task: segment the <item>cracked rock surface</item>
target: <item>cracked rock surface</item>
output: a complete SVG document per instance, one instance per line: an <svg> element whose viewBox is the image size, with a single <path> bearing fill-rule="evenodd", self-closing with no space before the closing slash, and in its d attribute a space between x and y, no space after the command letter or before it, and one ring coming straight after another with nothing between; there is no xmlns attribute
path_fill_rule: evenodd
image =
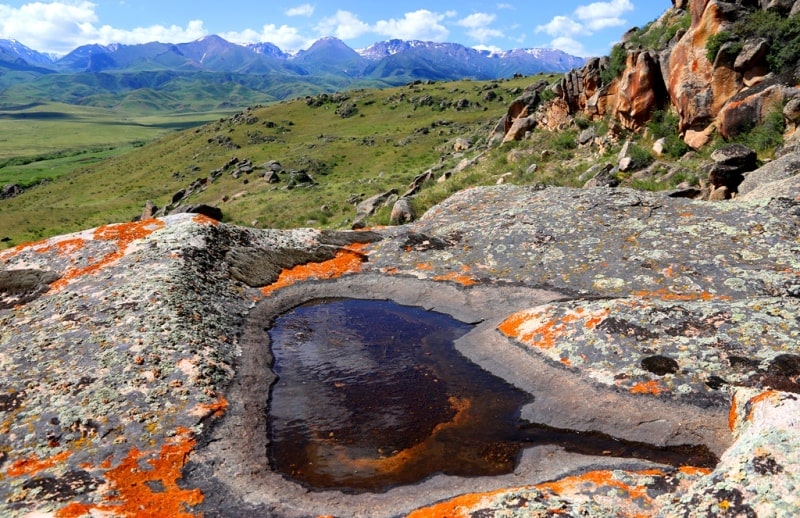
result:
<svg viewBox="0 0 800 518"><path fill-rule="evenodd" d="M218 223L202 216L186 214L103 227L0 251L0 516L244 516L544 516L554 512L572 516L725 516L800 515L800 407L800 203L783 198L764 198L714 204L621 189L572 189L501 186L460 191L413 224L362 232L257 230ZM380 494L350 495L335 491L311 492L271 471L265 456L268 392L275 377L263 329L276 315L304 301L326 296L390 299L441 311L477 326L456 344L475 363L535 395L523 419L659 445L702 444L721 458L715 469L573 454L553 445L528 449L511 475L470 479L440 476Z"/></svg>

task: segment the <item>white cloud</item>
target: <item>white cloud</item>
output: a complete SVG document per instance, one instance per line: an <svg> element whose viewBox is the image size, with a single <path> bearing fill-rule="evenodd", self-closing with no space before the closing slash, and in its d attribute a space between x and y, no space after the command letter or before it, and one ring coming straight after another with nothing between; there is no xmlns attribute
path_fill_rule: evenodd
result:
<svg viewBox="0 0 800 518"><path fill-rule="evenodd" d="M630 0L612 0L605 2L596 2L586 5L581 5L575 9L571 16L556 16L546 24L537 26L534 31L547 33L554 38L549 45L574 55L586 55L585 46L577 39L582 36L590 36L599 31L610 28L623 26L628 22L622 17L625 13L633 10L634 6Z"/></svg>
<svg viewBox="0 0 800 518"><path fill-rule="evenodd" d="M284 13L288 16L304 16L308 17L313 15L315 11L315 7L310 4L305 4L287 9Z"/></svg>
<svg viewBox="0 0 800 518"><path fill-rule="evenodd" d="M515 8L512 4L506 3L497 3L497 8L501 10L515 10Z"/></svg>
<svg viewBox="0 0 800 518"><path fill-rule="evenodd" d="M356 38L371 31L370 25L360 20L357 15L349 11L339 10L334 16L323 19L317 24L316 29L320 36L334 36L343 40Z"/></svg>
<svg viewBox="0 0 800 518"><path fill-rule="evenodd" d="M89 1L57 1L49 3L33 2L14 8L0 4L0 36L15 39L30 47L43 52L58 54L64 54L79 46L91 43L104 44L117 43L130 44L156 41L169 42L179 42L190 41L208 35L201 20L190 21L186 27L172 25L167 27L160 25L123 30L106 25L99 26L95 9L98 5Z"/></svg>
<svg viewBox="0 0 800 518"><path fill-rule="evenodd" d="M475 48L473 49L480 51L486 51L492 53L500 53L503 51L500 47L488 45L477 45L472 47Z"/></svg>
<svg viewBox="0 0 800 518"><path fill-rule="evenodd" d="M273 44L286 51L293 51L303 49L308 47L312 44L314 40L301 35L298 29L285 25L277 26L273 24L263 25L261 32L250 29L240 32L231 32L219 34L222 38L235 43L253 43L268 42Z"/></svg>
<svg viewBox="0 0 800 518"><path fill-rule="evenodd" d="M625 12L632 11L634 7L630 0L612 0L609 2L597 2L584 6L579 6L575 11L575 16L584 23L589 30L593 32L608 28L622 26L627 23L625 19L621 17Z"/></svg>
<svg viewBox="0 0 800 518"><path fill-rule="evenodd" d="M575 56L585 56L586 52L582 43L570 37L557 37L550 42L550 46L553 48L558 49Z"/></svg>
<svg viewBox="0 0 800 518"><path fill-rule="evenodd" d="M546 24L537 26L535 30L537 32L544 32L552 36L562 37L569 35L577 35L584 31L584 26L581 24L565 16L556 16L551 21Z"/></svg>
<svg viewBox="0 0 800 518"><path fill-rule="evenodd" d="M482 43L491 38L498 38L504 35L502 31L490 28L496 17L495 15L486 13L474 13L455 23L468 29L467 33L471 37Z"/></svg>
<svg viewBox="0 0 800 518"><path fill-rule="evenodd" d="M634 7L630 0L612 0L609 2L597 2L576 8L574 13L577 18L584 21L607 18L617 18L625 12L632 11Z"/></svg>
<svg viewBox="0 0 800 518"><path fill-rule="evenodd" d="M441 14L423 9L407 13L399 20L394 19L378 21L374 27L374 32L392 38L411 40L445 41L449 35L449 31L441 22L447 17L451 17L456 13L452 12Z"/></svg>

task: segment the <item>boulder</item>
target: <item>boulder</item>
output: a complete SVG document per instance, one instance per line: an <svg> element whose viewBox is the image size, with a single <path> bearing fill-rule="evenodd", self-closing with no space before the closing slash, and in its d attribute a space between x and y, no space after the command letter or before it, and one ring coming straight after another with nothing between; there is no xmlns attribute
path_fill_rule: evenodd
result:
<svg viewBox="0 0 800 518"><path fill-rule="evenodd" d="M304 170L298 171L291 171L289 175L289 186L304 186L313 185L316 183L310 175Z"/></svg>
<svg viewBox="0 0 800 518"><path fill-rule="evenodd" d="M16 184L5 184L0 191L0 199L6 199L14 197L19 195L23 193L24 191L20 185Z"/></svg>
<svg viewBox="0 0 800 518"><path fill-rule="evenodd" d="M155 217L159 209L151 200L147 200L144 208L139 218L142 220L150 219Z"/></svg>
<svg viewBox="0 0 800 518"><path fill-rule="evenodd" d="M468 139L464 138L457 138L454 143L453 147L453 151L457 153L469 150L472 146L472 142Z"/></svg>
<svg viewBox="0 0 800 518"><path fill-rule="evenodd" d="M794 97L800 93L797 88L785 86L775 82L763 82L755 87L746 89L740 93L732 97L728 103L720 109L715 122L716 128L725 139L731 139L737 135L752 128L756 125L762 124L767 119L770 111L779 110L786 99Z"/></svg>
<svg viewBox="0 0 800 518"><path fill-rule="evenodd" d="M708 179L713 189L717 189L721 187L726 187L729 193L738 192L739 184L744 180L744 173L754 170L757 166L757 157L755 151L740 144L732 144L716 150L712 153L711 157L714 162L709 171Z"/></svg>
<svg viewBox="0 0 800 518"><path fill-rule="evenodd" d="M222 221L223 217L222 210L218 207L202 204L195 204L193 205L183 205L176 207L170 211L170 214L179 214L183 213L198 214L205 216L217 221Z"/></svg>
<svg viewBox="0 0 800 518"><path fill-rule="evenodd" d="M606 165L599 170L595 175L584 184L583 189L589 189L599 187L616 187L619 185L619 181L616 177L614 168L610 165Z"/></svg>
<svg viewBox="0 0 800 518"><path fill-rule="evenodd" d="M280 178L279 173L273 170L269 170L264 176L266 182L271 184L280 183Z"/></svg>
<svg viewBox="0 0 800 518"><path fill-rule="evenodd" d="M800 173L800 153L794 152L782 156L746 174L744 180L739 184L738 189L739 195L746 195L752 193L757 190L762 193L766 192L765 185L795 177ZM793 198L798 195L798 191L784 193L784 196L788 196ZM754 195L750 197L760 197ZM786 183L787 186L792 184Z"/></svg>
<svg viewBox="0 0 800 518"><path fill-rule="evenodd" d="M394 204L390 216L391 223L395 225L403 224L412 222L416 217L415 212L409 199L407 198L399 198Z"/></svg>
<svg viewBox="0 0 800 518"><path fill-rule="evenodd" d="M515 119L514 121L507 131L503 140L503 143L521 140L525 137L527 133L533 130L536 126L537 122L535 116L528 116Z"/></svg>
<svg viewBox="0 0 800 518"><path fill-rule="evenodd" d="M619 80L616 101L613 114L627 130L640 130L649 119L652 112L667 102L667 98L657 52L651 51L636 51L628 54L626 64L626 68Z"/></svg>
<svg viewBox="0 0 800 518"><path fill-rule="evenodd" d="M671 101L680 116L679 130L682 134L688 130L700 131L708 127L724 104L734 95L739 92L743 85L741 74L735 71L732 60L719 59L712 63L706 55L706 44L710 36L728 28L732 22L731 16L735 17L736 9L731 13L732 5L714 0L695 0L691 2L692 23L686 34L675 44L669 56L667 89Z"/></svg>

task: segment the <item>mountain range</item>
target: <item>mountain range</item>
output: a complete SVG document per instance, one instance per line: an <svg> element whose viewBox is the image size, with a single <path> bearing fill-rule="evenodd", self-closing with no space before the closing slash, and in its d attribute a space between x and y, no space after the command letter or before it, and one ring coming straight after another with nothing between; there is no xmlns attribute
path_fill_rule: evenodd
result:
<svg viewBox="0 0 800 518"><path fill-rule="evenodd" d="M52 101L106 106L121 102L131 92L146 89L156 92L178 92L197 91L200 99L219 94L219 85L235 86L234 96L228 103L276 100L355 87L376 87L401 85L414 80L447 80L462 79L489 80L547 72L561 73L583 65L586 60L554 49L519 49L503 52L493 52L478 50L455 43L391 40L376 43L364 49L354 50L338 39L330 37L321 39L305 50L290 54L270 43L239 45L212 34L192 42L175 44L156 42L132 45L119 44L82 46L61 57L53 57L34 50L14 40L0 40L0 91L5 105L45 101Z"/></svg>

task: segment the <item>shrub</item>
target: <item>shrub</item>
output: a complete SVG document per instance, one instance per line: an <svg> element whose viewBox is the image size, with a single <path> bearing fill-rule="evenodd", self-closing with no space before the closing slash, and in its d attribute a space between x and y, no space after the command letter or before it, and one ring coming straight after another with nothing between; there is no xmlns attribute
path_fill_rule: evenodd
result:
<svg viewBox="0 0 800 518"><path fill-rule="evenodd" d="M654 159L650 152L645 148L636 144L634 144L629 147L629 155L632 161L631 166L632 169L642 169L650 165L654 160Z"/></svg>
<svg viewBox="0 0 800 518"><path fill-rule="evenodd" d="M732 33L728 31L720 31L719 33L711 35L707 40L706 47L706 54L708 61L713 63L720 50L725 43L736 40L736 36Z"/></svg>
<svg viewBox="0 0 800 518"><path fill-rule="evenodd" d="M615 79L620 76L626 67L627 56L627 52L622 44L615 44L612 48L609 58L609 66L601 71L601 80L602 84L610 84Z"/></svg>
<svg viewBox="0 0 800 518"><path fill-rule="evenodd" d="M652 115L650 120L647 124L648 129L652 135L654 140L665 138L665 153L669 158L678 159L690 150L689 146L681 139L678 132L679 122L679 118L677 114L671 111L657 110Z"/></svg>
<svg viewBox="0 0 800 518"><path fill-rule="evenodd" d="M769 152L783 143L783 134L786 128L785 121L782 111L782 105L777 103L776 107L769 111L762 123L754 126L748 130L743 132L732 140L746 145L759 153Z"/></svg>

